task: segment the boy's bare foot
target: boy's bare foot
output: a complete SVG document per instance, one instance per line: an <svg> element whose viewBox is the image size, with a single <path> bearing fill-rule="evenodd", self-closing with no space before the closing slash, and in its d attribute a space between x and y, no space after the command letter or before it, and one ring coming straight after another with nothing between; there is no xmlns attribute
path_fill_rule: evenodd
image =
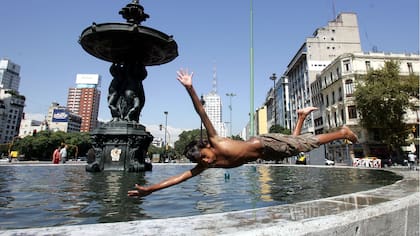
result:
<svg viewBox="0 0 420 236"><path fill-rule="evenodd" d="M305 108L304 108L297 110L298 115L301 116L306 116L313 111L319 109L316 107L307 107Z"/></svg>
<svg viewBox="0 0 420 236"><path fill-rule="evenodd" d="M358 142L358 138L357 135L353 133L354 132L350 130L347 126L343 126L340 131L341 131L345 138L346 139L350 140L352 143L356 143Z"/></svg>

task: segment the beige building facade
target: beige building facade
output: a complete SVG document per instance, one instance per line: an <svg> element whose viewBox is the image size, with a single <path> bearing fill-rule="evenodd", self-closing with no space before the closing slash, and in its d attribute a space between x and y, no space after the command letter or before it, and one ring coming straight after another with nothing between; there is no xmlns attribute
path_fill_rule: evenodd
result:
<svg viewBox="0 0 420 236"><path fill-rule="evenodd" d="M369 70L376 70L382 68L386 61L395 61L400 63L400 76L407 76L411 74L420 76L420 56L417 54L399 54L372 52L359 53L349 53L343 54L338 57L321 72L311 86L313 105L320 109L313 113L314 123L314 130L317 134L331 131L344 125L348 126L357 133L359 139L359 143L364 144L369 143L371 139L368 135L359 125L359 119L353 94L354 94L357 76L366 75ZM349 151L349 145L341 140L328 145L327 154L330 159L340 162L347 162L350 157L359 157L365 155L362 145L351 145ZM418 125L419 119L419 102L418 99L414 101L417 105L416 110L409 110L405 116L405 120L408 125Z"/></svg>

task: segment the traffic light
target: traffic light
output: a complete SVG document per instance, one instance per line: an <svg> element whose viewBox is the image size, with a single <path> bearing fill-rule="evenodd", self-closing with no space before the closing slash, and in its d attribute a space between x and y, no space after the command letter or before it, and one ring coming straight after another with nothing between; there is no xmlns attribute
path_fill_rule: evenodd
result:
<svg viewBox="0 0 420 236"><path fill-rule="evenodd" d="M164 125L160 124L159 127L160 132L162 130L162 126Z"/></svg>

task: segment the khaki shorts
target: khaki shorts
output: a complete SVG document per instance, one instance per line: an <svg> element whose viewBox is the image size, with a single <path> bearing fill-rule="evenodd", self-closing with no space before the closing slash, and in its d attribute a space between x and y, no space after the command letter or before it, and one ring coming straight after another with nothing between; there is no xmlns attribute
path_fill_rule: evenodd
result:
<svg viewBox="0 0 420 236"><path fill-rule="evenodd" d="M319 142L315 135L308 133L301 135L297 136L287 135L276 133L272 133L256 136L256 138L260 140L264 147L263 155L262 159L267 160L283 160L284 158L293 156L297 155L301 152L307 152L311 150L319 147Z"/></svg>

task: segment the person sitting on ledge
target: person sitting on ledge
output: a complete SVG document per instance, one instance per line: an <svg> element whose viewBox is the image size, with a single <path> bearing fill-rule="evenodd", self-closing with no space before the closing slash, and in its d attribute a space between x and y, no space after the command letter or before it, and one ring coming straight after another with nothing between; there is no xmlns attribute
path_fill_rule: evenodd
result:
<svg viewBox="0 0 420 236"><path fill-rule="evenodd" d="M277 133L264 134L253 137L246 141L240 141L218 136L216 131L204 109L204 108L193 87L192 82L193 73L188 73L188 71L182 69L177 72L177 79L186 89L192 100L194 107L206 129L208 141L194 141L187 145L185 149L184 155L192 161L198 163L194 168L179 175L171 177L159 183L146 187L135 184L135 190L128 191L128 196L146 196L156 191L178 184L191 178L199 174L209 168L232 168L261 159L268 161L273 160L282 160L286 157L294 156L302 152L307 152L323 144L340 139L347 139L354 143L357 142L357 137L348 127L344 126L338 130L330 133L315 135L309 133L300 135L301 128L307 115L318 108L312 107L308 107L297 111L298 117L296 127L291 136Z"/></svg>

